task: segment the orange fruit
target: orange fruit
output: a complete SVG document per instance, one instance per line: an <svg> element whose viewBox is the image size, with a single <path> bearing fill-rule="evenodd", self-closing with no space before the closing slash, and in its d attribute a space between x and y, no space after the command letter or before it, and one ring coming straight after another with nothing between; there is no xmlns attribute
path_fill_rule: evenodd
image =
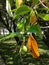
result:
<svg viewBox="0 0 49 65"><path fill-rule="evenodd" d="M29 35L28 44L28 48L31 52L31 53L34 58L38 58L40 56L37 43L33 36L31 35Z"/></svg>
<svg viewBox="0 0 49 65"><path fill-rule="evenodd" d="M29 50L31 51L31 38L29 34L28 42L27 45Z"/></svg>

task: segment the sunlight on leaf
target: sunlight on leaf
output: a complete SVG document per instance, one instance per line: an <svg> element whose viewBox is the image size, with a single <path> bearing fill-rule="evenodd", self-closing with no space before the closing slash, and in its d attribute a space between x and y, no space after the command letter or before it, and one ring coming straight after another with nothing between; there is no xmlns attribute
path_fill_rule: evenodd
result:
<svg viewBox="0 0 49 65"><path fill-rule="evenodd" d="M46 21L49 21L49 14L40 13L36 14L39 15L37 16Z"/></svg>

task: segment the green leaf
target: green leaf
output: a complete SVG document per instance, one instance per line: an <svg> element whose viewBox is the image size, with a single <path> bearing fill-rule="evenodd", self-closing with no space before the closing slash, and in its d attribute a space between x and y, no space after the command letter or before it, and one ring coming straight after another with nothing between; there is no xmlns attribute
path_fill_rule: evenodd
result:
<svg viewBox="0 0 49 65"><path fill-rule="evenodd" d="M34 3L35 5L38 4L39 0L34 0Z"/></svg>
<svg viewBox="0 0 49 65"><path fill-rule="evenodd" d="M16 33L11 33L7 35L2 37L0 40L1 41L8 40L6 39L14 38L16 35Z"/></svg>
<svg viewBox="0 0 49 65"><path fill-rule="evenodd" d="M19 8L12 10L15 12L14 19L20 17L18 16L26 14L31 11L31 8L29 6L23 5L24 6L20 6Z"/></svg>
<svg viewBox="0 0 49 65"><path fill-rule="evenodd" d="M28 30L28 32L35 33L37 32L36 25L34 25L30 26L30 28Z"/></svg>
<svg viewBox="0 0 49 65"><path fill-rule="evenodd" d="M33 33L37 33L35 34L41 38L42 38L42 32L40 27L39 24L34 25L30 26L30 29L29 27L28 32Z"/></svg>
<svg viewBox="0 0 49 65"><path fill-rule="evenodd" d="M39 32L36 33L39 38L40 36L41 40L43 38L42 31L39 24L37 26L37 31Z"/></svg>
<svg viewBox="0 0 49 65"><path fill-rule="evenodd" d="M23 31L24 27L24 22L22 20L16 24L19 30L22 31Z"/></svg>
<svg viewBox="0 0 49 65"><path fill-rule="evenodd" d="M20 7L23 3L23 0L15 0L15 2L16 8Z"/></svg>
<svg viewBox="0 0 49 65"><path fill-rule="evenodd" d="M17 33L14 32L12 33L11 33L0 38L0 42L3 41L13 38L17 36L21 39L23 36L23 35L19 33L21 32L15 32Z"/></svg>
<svg viewBox="0 0 49 65"><path fill-rule="evenodd" d="M49 21L49 14L39 13L38 12L37 16L46 21Z"/></svg>
<svg viewBox="0 0 49 65"><path fill-rule="evenodd" d="M49 8L38 8L38 10L42 10L43 11L44 10L49 11Z"/></svg>
<svg viewBox="0 0 49 65"><path fill-rule="evenodd" d="M15 3L16 7L20 7L18 5L18 0L15 0L16 5Z"/></svg>

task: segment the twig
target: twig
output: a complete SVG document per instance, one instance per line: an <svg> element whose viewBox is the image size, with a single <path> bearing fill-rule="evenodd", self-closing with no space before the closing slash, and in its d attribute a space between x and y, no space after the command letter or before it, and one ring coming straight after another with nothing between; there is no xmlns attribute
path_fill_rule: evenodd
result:
<svg viewBox="0 0 49 65"><path fill-rule="evenodd" d="M49 28L49 26L44 26L46 27L41 26L42 29L47 28Z"/></svg>
<svg viewBox="0 0 49 65"><path fill-rule="evenodd" d="M40 3L43 7L48 8L48 7L43 4L44 1L39 0Z"/></svg>
<svg viewBox="0 0 49 65"><path fill-rule="evenodd" d="M44 1L39 0L39 3L32 8L35 9L37 8L38 5L39 7L40 3L43 7L48 8L48 7L43 4Z"/></svg>

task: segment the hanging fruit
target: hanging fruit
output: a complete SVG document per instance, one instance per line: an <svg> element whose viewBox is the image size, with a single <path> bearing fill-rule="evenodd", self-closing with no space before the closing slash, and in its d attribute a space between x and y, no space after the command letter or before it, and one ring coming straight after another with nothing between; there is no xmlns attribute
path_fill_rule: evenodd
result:
<svg viewBox="0 0 49 65"><path fill-rule="evenodd" d="M28 42L27 47L28 45L28 49L32 52L31 53L34 58L38 58L40 55L38 50L38 46L36 41L32 35L29 35Z"/></svg>
<svg viewBox="0 0 49 65"><path fill-rule="evenodd" d="M23 1L24 0L16 0L16 7L20 7L22 5Z"/></svg>
<svg viewBox="0 0 49 65"><path fill-rule="evenodd" d="M22 45L20 49L21 53L23 54L27 53L27 47L24 45Z"/></svg>
<svg viewBox="0 0 49 65"><path fill-rule="evenodd" d="M37 18L35 14L32 14L30 18L30 24L33 25L31 24L36 24L37 22L36 23L37 19Z"/></svg>
<svg viewBox="0 0 49 65"><path fill-rule="evenodd" d="M21 7L21 5L23 1L22 0L18 0L19 7L20 5Z"/></svg>

